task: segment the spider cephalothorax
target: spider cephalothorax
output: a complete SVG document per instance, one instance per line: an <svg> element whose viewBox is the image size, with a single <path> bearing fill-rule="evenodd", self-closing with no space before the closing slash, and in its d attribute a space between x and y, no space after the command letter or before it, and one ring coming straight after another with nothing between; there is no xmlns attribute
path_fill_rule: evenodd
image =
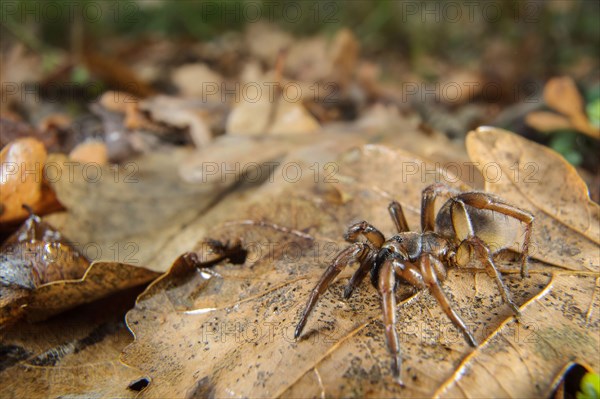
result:
<svg viewBox="0 0 600 399"><path fill-rule="evenodd" d="M526 277L528 252L532 229L533 215L507 203L496 197L482 192L461 192L441 184L428 186L422 193L421 232L410 232L399 202L392 202L388 208L398 233L387 240L381 232L365 221L351 225L344 238L352 244L338 254L312 291L295 331L295 338L300 336L309 316L319 297L345 266L356 262L360 266L349 281L344 291L344 297L349 298L354 290L370 271L372 284L381 293L386 342L392 357L392 369L395 380L403 386L400 376L401 357L398 338L395 327L396 301L394 293L398 282L405 282L419 289L428 289L457 328L459 328L471 346L477 346L476 341L462 319L452 308L440 285L446 277L446 267L463 266L472 258L478 260L495 280L504 302L508 303L515 314L519 315L519 309L514 303L491 257L497 251L509 247L514 241L515 232L510 220L516 220L526 225L521 254L521 276ZM438 195L450 196L435 216L435 200Z"/></svg>

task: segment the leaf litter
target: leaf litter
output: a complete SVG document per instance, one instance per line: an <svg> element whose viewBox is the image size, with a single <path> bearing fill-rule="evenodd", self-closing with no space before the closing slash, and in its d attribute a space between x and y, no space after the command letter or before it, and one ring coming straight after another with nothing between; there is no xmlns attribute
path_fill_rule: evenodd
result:
<svg viewBox="0 0 600 399"><path fill-rule="evenodd" d="M328 263L345 244L340 238L349 223L365 218L389 234L392 227L385 210L391 197L399 199L407 212L408 223L416 229L421 190L431 181L422 178L422 171L436 169L417 158L376 145L345 153L339 160L339 181L324 191L318 184L291 188L282 195L271 198L261 195L239 220L221 223L196 247L196 260L177 264L139 297L136 308L128 313L127 322L137 340L123 352L122 360L152 376L152 383L142 392L145 397L175 396L192 397L198 391L218 396L356 396L380 397L433 395L442 383L449 381L468 356L476 357L479 350L472 351L426 293L414 293L408 288L398 294L402 299L399 328L408 385L403 391L392 382L389 373L389 357L383 338L378 293L365 283L350 301L341 301L341 288L350 271L344 272L318 305L303 337L296 342L291 338L293 329L310 290ZM522 338L515 338L515 330L526 337L529 329L536 329L538 320L516 322L507 307L503 306L493 282L483 274L453 269L443 286L456 308L470 324L479 340L486 342L500 337L519 347ZM552 291L550 283L568 277L568 272L532 259L531 277L521 281L514 258L509 255L497 259L517 303L527 309L541 293ZM206 269L206 255L211 252L208 239L224 243L239 242L246 253L243 265L224 261ZM520 396L544 391L546 374L540 373L527 380L516 393ZM597 273L580 268L573 278L593 280ZM445 177L448 183L461 186L455 178L441 172L425 175L432 179ZM557 356L549 368L562 366L563 356ZM593 351L594 340L585 340L581 346ZM523 355L511 357L513 362L522 362ZM591 324L591 334L599 326ZM544 228L544 220L535 227Z"/></svg>
<svg viewBox="0 0 600 399"><path fill-rule="evenodd" d="M298 343L289 339L310 288L337 251L346 245L340 237L351 222L367 218L389 235L392 226L385 209L391 197L402 201L412 228L418 227L421 190L426 184L440 179L461 188L484 188L482 176L489 177L487 169L464 168L469 159L463 148L435 129L457 138L484 120L493 120L501 107L473 103L450 112L447 106L472 99L464 97L448 102L441 91L443 104L415 104L421 117L407 117L407 101L399 84L381 81L390 71L364 59L358 63L358 42L349 30L341 30L328 42L322 35L296 41L284 31L256 23L245 35L228 35L190 48L173 45L169 39L152 41L150 53L131 46L120 47L125 62L86 49L83 59L89 71L122 91L133 80L137 97L155 93L153 88L174 85L183 97L151 96L143 99L124 93L107 92L90 110L102 122L100 153L88 150L98 132L53 110L34 130L3 118L22 120L16 107L4 112L0 127L12 126L9 137L34 136L68 154L76 145L69 161L120 162L102 167L102 174L119 179L90 184L78 169L72 186L60 181L53 185L68 211L45 218L69 238L78 240L80 245L98 245L103 255L85 272L26 293L30 320L86 301L86 284L96 292L112 292L126 276L125 257L161 273L183 252L194 251L177 259L171 268L142 295L127 320L137 339L122 356L142 372L118 363L117 356L130 341L120 318L137 292L125 293L82 306L44 322L8 328L0 340L4 371L0 376L2 391L10 396L92 396L96 397L167 396L203 397L268 394L282 396L452 396L543 395L551 377L574 354L597 366L598 343L589 337L598 336L598 208L590 199L580 178L558 156L517 137L489 129L470 136L469 155L473 161L496 160L502 167L503 179L516 171L519 177L529 176L531 163L537 163L545 184L524 184L523 179L504 179L484 187L537 214L535 244L530 279L520 280L512 252L498 255L498 262L525 318L516 324L486 274L477 269L451 271L444 287L464 318L470 322L482 346L474 351L468 348L429 295L404 287L399 293L400 333L410 388L402 390L389 382L389 360L382 334L378 294L366 282L351 301L341 301L341 288L350 271L345 272L326 294ZM539 130L568 126L595 138L599 134L573 81L561 77L548 82L544 96L547 105L563 115L543 116ZM270 81L301 88L301 102L248 104L223 98L220 91L205 103L204 79L227 84L239 73L242 83ZM517 83L516 65L508 56L509 47L499 41L489 47L482 68L466 72L424 59L417 62L446 77L446 82L494 82L500 72L502 84ZM296 163L303 175L292 185L280 172L248 185L240 182L250 176L236 171L229 180L206 175L202 161L233 163ZM40 203L32 205L36 213L58 203L44 183ZM123 185L129 160L142 178L136 185ZM124 295L130 295L120 314L102 314ZM412 69L403 72L403 82L426 82ZM347 151L370 141L405 150L373 146ZM113 248L124 243L137 245L133 253ZM531 378L508 384L495 375L514 380L525 374ZM62 56L65 71L79 66ZM342 90L338 94L325 90L332 81ZM67 159L50 155L65 171ZM521 375L506 375L516 363ZM194 144L198 151L171 147ZM579 339L573 349L561 342ZM493 362L505 353L499 370ZM12 66L12 73L30 69ZM566 328L557 332L555 319ZM31 104L19 104L29 114ZM407 66L394 65L394 74ZM329 167L315 171L315 163Z"/></svg>

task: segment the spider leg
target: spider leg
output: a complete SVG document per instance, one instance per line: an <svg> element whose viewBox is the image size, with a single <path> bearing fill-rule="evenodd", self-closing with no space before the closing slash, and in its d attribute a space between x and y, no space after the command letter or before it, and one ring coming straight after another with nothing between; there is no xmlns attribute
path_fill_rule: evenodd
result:
<svg viewBox="0 0 600 399"><path fill-rule="evenodd" d="M394 261L390 259L386 259L381 266L379 273L378 284L378 288L381 295L382 302L383 320L385 328L385 336L388 349L392 357L392 371L394 379L399 385L404 386L404 384L400 377L400 373L402 360L398 336L396 329L396 301L394 291L396 281Z"/></svg>
<svg viewBox="0 0 600 399"><path fill-rule="evenodd" d="M432 295L434 296L446 314L454 324L458 328L461 330L465 338L469 344L474 347L477 346L476 340L472 335L465 324L457 313L452 308L440 285L435 270L436 267L431 263L440 261L427 254L422 254L419 260L419 267L424 281Z"/></svg>
<svg viewBox="0 0 600 399"><path fill-rule="evenodd" d="M439 195L454 196L460 194L460 191L440 183L441 184L434 184L427 187L423 190L421 208L421 227L423 232L435 230L435 200Z"/></svg>
<svg viewBox="0 0 600 399"><path fill-rule="evenodd" d="M528 256L534 217L531 213L506 203L486 193L473 192L471 193L461 193L456 197L465 204L478 209L485 209L500 213L514 218L525 224L525 236L523 242L521 253L521 276L525 278L528 274Z"/></svg>
<svg viewBox="0 0 600 399"><path fill-rule="evenodd" d="M357 261L362 264L372 249L367 244L361 243L356 243L341 251L326 270L312 291L306 305L295 331L294 337L298 339L306 323L308 317L322 293L326 290L333 280L347 265Z"/></svg>
<svg viewBox="0 0 600 399"><path fill-rule="evenodd" d="M467 211L464 203L460 200L453 199L452 204L450 208L450 213L455 234L458 240L462 241L475 235L474 230L472 226L471 218Z"/></svg>
<svg viewBox="0 0 600 399"><path fill-rule="evenodd" d="M365 259L361 262L359 267L353 275L346 286L343 295L344 299L349 299L355 289L364 279L372 268L375 262L376 252L371 251L370 255L365 257Z"/></svg>
<svg viewBox="0 0 600 399"><path fill-rule="evenodd" d="M486 270L491 277L493 277L498 287L500 293L504 302L508 304L514 312L515 316L519 317L521 314L518 306L513 301L510 293L503 282L500 274L493 261L490 250L482 240L475 236L466 240L465 242L471 245L474 250L475 255L481 263L485 266Z"/></svg>
<svg viewBox="0 0 600 399"><path fill-rule="evenodd" d="M388 210L397 230L398 233L406 232L410 231L409 227L402 209L401 205L396 201L392 201L388 206Z"/></svg>
<svg viewBox="0 0 600 399"><path fill-rule="evenodd" d="M358 239L361 235L365 237L369 243L373 245L376 248L380 248L385 241L384 235L376 228L367 222L365 221L361 221L350 226L344 236L345 240L353 243L358 241Z"/></svg>

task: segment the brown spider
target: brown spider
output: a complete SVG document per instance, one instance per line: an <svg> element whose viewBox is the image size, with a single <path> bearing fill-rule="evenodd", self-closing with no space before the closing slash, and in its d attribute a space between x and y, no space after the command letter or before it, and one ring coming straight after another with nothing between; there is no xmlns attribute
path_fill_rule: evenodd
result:
<svg viewBox="0 0 600 399"><path fill-rule="evenodd" d="M496 282L504 302L509 304L515 314L519 316L519 309L512 300L492 259L494 253L510 246L508 218L495 215L500 214L514 218L525 224L525 234L521 252L521 276L526 277L529 246L534 216L489 194L478 192L462 192L441 184L427 186L422 195L421 222L422 232L410 232L399 202L393 201L388 208L398 233L387 240L381 232L365 221L351 225L344 238L352 244L339 253L324 273L312 291L295 331L296 339L300 336L310 314L320 296L345 266L356 262L360 265L344 289L344 298L348 299L370 270L372 283L381 295L386 342L392 357L392 372L397 383L404 385L400 377L401 359L398 337L395 327L396 319L396 299L394 293L400 279L419 289L427 288L437 300L444 311L457 328L461 330L470 346L477 346L476 341L461 318L452 308L440 285L446 277L446 267L466 265L472 257L478 259ZM435 198L440 195L450 196L435 216ZM493 243L496 247L494 252L488 246ZM361 236L367 240L359 241Z"/></svg>

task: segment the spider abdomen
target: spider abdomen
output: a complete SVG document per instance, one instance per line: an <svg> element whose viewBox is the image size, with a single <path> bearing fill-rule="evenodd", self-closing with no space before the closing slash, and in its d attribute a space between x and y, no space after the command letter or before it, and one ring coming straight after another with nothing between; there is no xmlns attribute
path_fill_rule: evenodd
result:
<svg viewBox="0 0 600 399"><path fill-rule="evenodd" d="M479 209L465 204L466 215L460 214L454 218L463 219L453 223L451 212L453 200L449 200L442 206L437 215L436 220L436 232L442 236L457 243L457 244L466 238L465 233L459 226L465 226L468 224L471 226L473 234L487 244L492 252L511 247L517 240L517 234L520 229L520 222L517 220L506 215L486 209ZM465 216L469 220L464 220Z"/></svg>

